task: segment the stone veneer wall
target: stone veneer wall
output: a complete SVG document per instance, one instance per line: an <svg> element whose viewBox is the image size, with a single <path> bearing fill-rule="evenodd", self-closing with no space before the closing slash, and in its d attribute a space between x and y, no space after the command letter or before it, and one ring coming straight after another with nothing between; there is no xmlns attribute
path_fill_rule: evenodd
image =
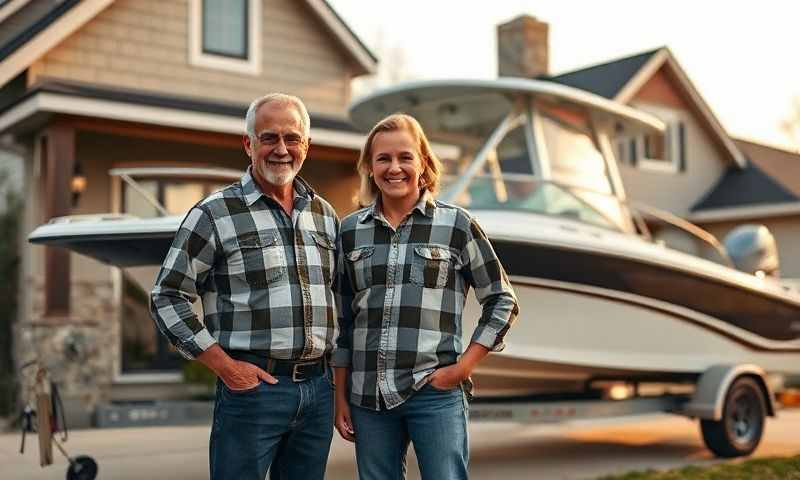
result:
<svg viewBox="0 0 800 480"><path fill-rule="evenodd" d="M15 326L15 357L17 366L37 358L48 370L51 379L57 383L64 403L70 427L86 427L92 425L92 417L98 404L109 399L111 386L119 357L119 314L114 305L112 281L100 282L74 281L71 286L71 315L67 318L43 318L44 304L44 280L40 278L27 278L23 288L29 288L30 296L29 310ZM28 368L20 377L24 401L34 384L35 368Z"/></svg>

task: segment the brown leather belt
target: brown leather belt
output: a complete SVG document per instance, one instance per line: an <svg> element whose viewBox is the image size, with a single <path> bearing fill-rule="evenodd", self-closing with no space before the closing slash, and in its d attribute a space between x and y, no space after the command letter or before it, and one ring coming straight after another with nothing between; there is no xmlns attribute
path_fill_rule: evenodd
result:
<svg viewBox="0 0 800 480"><path fill-rule="evenodd" d="M240 361L245 361L254 365L274 376L284 376L291 377L292 381L296 383L305 381L311 378L323 375L325 372L327 363L325 357L302 361L275 359L250 351L233 350L227 352L229 356Z"/></svg>

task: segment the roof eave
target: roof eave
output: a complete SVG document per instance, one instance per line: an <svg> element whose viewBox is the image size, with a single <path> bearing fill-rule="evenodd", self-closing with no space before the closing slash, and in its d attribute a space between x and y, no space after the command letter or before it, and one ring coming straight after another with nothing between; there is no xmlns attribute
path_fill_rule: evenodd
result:
<svg viewBox="0 0 800 480"><path fill-rule="evenodd" d="M225 111L221 112L193 110L165 104L161 105L137 101L127 102L114 98L104 98L38 89L27 93L14 104L0 113L0 132L23 133L46 121L53 114L73 115L188 129L228 134L241 135L244 131L244 115L233 115ZM354 131L329 126L315 127L312 122L311 135L316 145L355 150L359 150L363 143L363 135Z"/></svg>
<svg viewBox="0 0 800 480"><path fill-rule="evenodd" d="M688 220L694 223L716 223L732 221L755 220L774 217L800 215L800 202L789 202L749 205L730 207L712 208L695 211L689 215Z"/></svg>
<svg viewBox="0 0 800 480"><path fill-rule="evenodd" d="M353 75L356 76L367 74L374 74L377 70L378 61L374 54L369 50L355 33L350 28L332 7L324 0L304 0L309 7L320 19L328 30L338 39L352 59L358 69Z"/></svg>

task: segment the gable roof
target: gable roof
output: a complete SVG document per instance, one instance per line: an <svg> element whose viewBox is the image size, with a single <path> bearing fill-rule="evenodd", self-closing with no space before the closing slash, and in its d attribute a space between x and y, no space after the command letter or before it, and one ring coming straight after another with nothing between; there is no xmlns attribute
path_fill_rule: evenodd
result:
<svg viewBox="0 0 800 480"><path fill-rule="evenodd" d="M661 48L618 59L557 75L543 78L550 81L577 88L614 100L620 92L639 71Z"/></svg>
<svg viewBox="0 0 800 480"><path fill-rule="evenodd" d="M666 46L597 65L547 78L551 81L577 87L628 105L634 98L637 92L662 68L667 68L676 82L681 94L695 110L699 118L709 129L713 139L721 149L738 168L744 168L746 164L745 157L732 141L715 115Z"/></svg>
<svg viewBox="0 0 800 480"><path fill-rule="evenodd" d="M16 0L0 6L0 80L0 87L27 68L31 64L112 4L116 0L62 0L58 2L51 0ZM378 60L325 0L304 0L310 11L316 15L325 27L338 41L360 70L357 74L374 73Z"/></svg>

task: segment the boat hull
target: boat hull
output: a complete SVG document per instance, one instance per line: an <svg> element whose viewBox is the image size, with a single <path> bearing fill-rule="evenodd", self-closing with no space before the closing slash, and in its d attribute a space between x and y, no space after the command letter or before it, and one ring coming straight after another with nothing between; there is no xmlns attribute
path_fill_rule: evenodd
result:
<svg viewBox="0 0 800 480"><path fill-rule="evenodd" d="M483 396L587 392L594 384L624 382L686 383L694 380L713 365L751 363L763 367L777 387L787 378L800 374L800 344L796 341L770 341L738 327L683 306L636 294L585 284L566 282L546 278L511 275L511 279L520 304L520 315L506 337L505 351L492 354L475 370L476 394ZM480 306L471 294L465 307L464 330L466 343L480 315Z"/></svg>

